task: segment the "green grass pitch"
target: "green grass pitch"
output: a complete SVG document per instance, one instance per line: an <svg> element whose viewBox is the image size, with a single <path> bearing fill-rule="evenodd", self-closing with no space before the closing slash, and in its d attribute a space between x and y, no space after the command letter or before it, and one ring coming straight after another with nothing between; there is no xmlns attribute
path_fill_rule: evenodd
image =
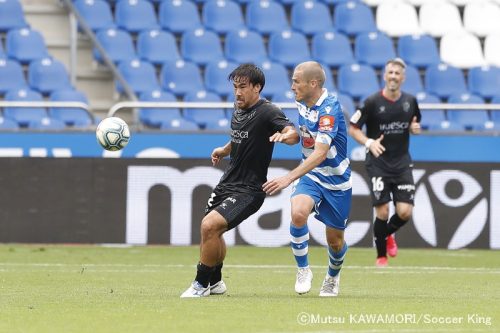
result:
<svg viewBox="0 0 500 333"><path fill-rule="evenodd" d="M340 296L336 298L319 298L318 293L327 265L326 248L310 247L310 263L314 273L313 288L309 294L299 296L294 293L295 269L293 257L289 248L229 247L223 275L228 287L228 294L200 299L180 299L179 295L188 287L194 276L199 251L197 247L169 247L161 246L127 247L0 244L0 332L197 332L491 332L500 332L500 251L468 250L451 251L431 249L401 249L397 258L391 260L388 268L374 268L374 249L350 248L342 272Z"/></svg>

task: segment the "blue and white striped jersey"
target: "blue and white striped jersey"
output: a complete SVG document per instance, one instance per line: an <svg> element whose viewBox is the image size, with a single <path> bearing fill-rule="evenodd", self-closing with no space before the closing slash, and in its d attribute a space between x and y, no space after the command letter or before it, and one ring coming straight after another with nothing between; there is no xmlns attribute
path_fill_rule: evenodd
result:
<svg viewBox="0 0 500 333"><path fill-rule="evenodd" d="M316 183L327 189L344 191L352 188L350 162L347 156L347 128L341 106L335 95L328 94L327 90L323 88L323 93L317 102L313 107L309 108L304 104L300 102L296 102L299 113L299 125L302 148L302 159L305 160L314 150L315 143L319 142L331 145L326 160L305 175Z"/></svg>

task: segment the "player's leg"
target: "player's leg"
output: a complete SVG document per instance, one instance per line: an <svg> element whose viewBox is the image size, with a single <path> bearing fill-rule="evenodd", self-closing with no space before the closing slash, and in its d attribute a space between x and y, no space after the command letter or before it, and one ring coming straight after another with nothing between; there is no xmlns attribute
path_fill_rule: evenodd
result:
<svg viewBox="0 0 500 333"><path fill-rule="evenodd" d="M389 201L375 206L375 219L373 225L373 232L375 245L377 253L376 265L382 267L387 265L387 244L386 240L387 236L387 225L389 210Z"/></svg>
<svg viewBox="0 0 500 333"><path fill-rule="evenodd" d="M218 263L215 267L210 279L210 291L211 295L218 295L226 293L227 288L222 278L222 274L223 262L225 258L226 254L226 245L223 236L221 236L221 243Z"/></svg>

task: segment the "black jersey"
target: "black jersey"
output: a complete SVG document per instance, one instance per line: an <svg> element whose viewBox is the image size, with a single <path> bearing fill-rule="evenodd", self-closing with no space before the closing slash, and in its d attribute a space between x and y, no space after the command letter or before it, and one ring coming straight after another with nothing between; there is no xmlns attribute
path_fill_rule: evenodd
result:
<svg viewBox="0 0 500 333"><path fill-rule="evenodd" d="M233 113L231 123L231 148L230 161L220 181L219 186L228 190L238 192L263 192L262 186L267 180L267 171L272 158L274 143L269 141L269 137L276 132L280 132L287 126L293 126L280 109L269 101L261 99L251 108L247 110L236 109Z"/></svg>
<svg viewBox="0 0 500 333"><path fill-rule="evenodd" d="M368 138L377 139L383 134L384 138L381 143L386 149L384 153L376 159L371 153L367 153L366 160L366 165L368 169L376 169L382 175L387 176L401 174L410 167L412 163L409 151L409 134L410 125L415 115L420 123L421 115L416 98L409 94L403 92L398 100L392 101L384 97L381 92L377 92L366 99L363 106L357 110L351 119L351 124L361 129L366 123L366 134Z"/></svg>

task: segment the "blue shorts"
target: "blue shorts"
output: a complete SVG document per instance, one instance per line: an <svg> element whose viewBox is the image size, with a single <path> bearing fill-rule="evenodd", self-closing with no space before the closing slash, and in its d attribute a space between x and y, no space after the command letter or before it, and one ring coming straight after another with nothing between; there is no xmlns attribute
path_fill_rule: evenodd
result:
<svg viewBox="0 0 500 333"><path fill-rule="evenodd" d="M313 199L315 203L314 212L315 210L315 218L317 219L329 227L341 230L345 230L347 223L351 205L352 189L344 191L340 190L336 191L326 189L306 176L303 176L294 187L292 193L291 197L301 194L307 195Z"/></svg>

